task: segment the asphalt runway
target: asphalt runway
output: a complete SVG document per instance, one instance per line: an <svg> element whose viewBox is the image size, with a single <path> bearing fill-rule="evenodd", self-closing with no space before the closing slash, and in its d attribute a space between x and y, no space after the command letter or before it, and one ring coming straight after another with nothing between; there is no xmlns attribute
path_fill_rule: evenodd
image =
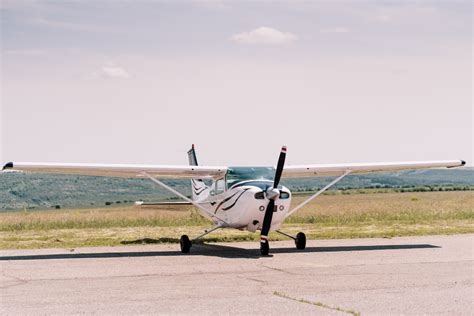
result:
<svg viewBox="0 0 474 316"><path fill-rule="evenodd" d="M371 314L425 314L466 315L474 313L474 235L408 237L388 239L323 240L309 241L305 251L297 251L292 242L271 242L272 256L259 257L258 243L224 243L205 245L194 245L189 256L179 253L179 245L156 245L117 247L0 251L1 279L1 314L140 314L324 314L347 315L352 313Z"/></svg>

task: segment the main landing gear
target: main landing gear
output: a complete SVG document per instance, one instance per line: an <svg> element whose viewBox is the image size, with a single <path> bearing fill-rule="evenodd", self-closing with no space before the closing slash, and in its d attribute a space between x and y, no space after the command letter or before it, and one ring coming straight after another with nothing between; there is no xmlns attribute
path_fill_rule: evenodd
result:
<svg viewBox="0 0 474 316"><path fill-rule="evenodd" d="M188 236L186 235L182 235L180 239L180 245L182 254L183 253L189 253L190 249L192 245L192 244Z"/></svg>
<svg viewBox="0 0 474 316"><path fill-rule="evenodd" d="M187 235L182 235L180 239L180 245L182 253L189 253L192 246L192 241L196 240L208 234L217 229L223 226L216 226L204 232L204 233L191 240L189 238ZM276 232L293 239L295 242L296 249L301 250L305 249L306 245L306 237L304 233L300 232L295 236L290 235L278 230ZM260 245L260 251L262 256L268 256L270 248L268 240L261 240Z"/></svg>
<svg viewBox="0 0 474 316"><path fill-rule="evenodd" d="M305 249L306 243L306 237L304 233L303 232L299 232L296 236L294 240L295 240L296 249L301 250Z"/></svg>
<svg viewBox="0 0 474 316"><path fill-rule="evenodd" d="M276 232L285 236L291 238L295 241L295 245L298 250L304 250L306 246L306 235L302 232L297 233L297 235L295 236L293 236L278 230L276 230Z"/></svg>
<svg viewBox="0 0 474 316"><path fill-rule="evenodd" d="M196 237L191 240L189 238L187 235L182 235L180 239L180 244L182 254L183 253L189 253L190 250L192 246L192 241L194 241L220 228L224 227L225 226L221 224L217 224L217 225L207 230L206 230L200 235Z"/></svg>

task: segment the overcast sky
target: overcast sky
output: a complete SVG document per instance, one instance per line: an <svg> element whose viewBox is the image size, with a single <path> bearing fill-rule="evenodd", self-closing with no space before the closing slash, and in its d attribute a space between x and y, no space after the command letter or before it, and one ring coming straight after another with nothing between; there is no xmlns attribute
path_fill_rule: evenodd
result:
<svg viewBox="0 0 474 316"><path fill-rule="evenodd" d="M471 165L473 157L472 62L472 1L366 1L294 3L205 1L200 2L40 1L1 1L1 137L0 160L9 161L187 164L186 152L192 143L196 144L199 163L223 165L275 165L281 144L288 145L288 164L464 159Z"/></svg>

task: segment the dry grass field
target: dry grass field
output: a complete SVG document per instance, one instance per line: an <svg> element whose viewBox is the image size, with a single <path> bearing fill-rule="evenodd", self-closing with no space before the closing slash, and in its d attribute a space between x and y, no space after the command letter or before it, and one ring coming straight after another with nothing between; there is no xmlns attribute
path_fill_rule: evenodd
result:
<svg viewBox="0 0 474 316"><path fill-rule="evenodd" d="M396 236L466 233L474 233L474 193L470 191L450 192L396 193L337 195L324 195L317 198L287 220L281 229L292 234L303 230L310 239L328 238L392 237ZM71 248L83 246L120 245L143 243L177 243L180 235L185 234L192 236L197 235L210 226L209 222L203 218L190 206L147 207L123 206L92 209L80 209L45 211L27 211L5 212L0 214L0 249L40 248L53 247ZM204 238L203 242L257 240L259 235L235 230L220 230ZM286 238L273 232L270 237L275 241ZM297 195L293 200L294 206L305 198Z"/></svg>

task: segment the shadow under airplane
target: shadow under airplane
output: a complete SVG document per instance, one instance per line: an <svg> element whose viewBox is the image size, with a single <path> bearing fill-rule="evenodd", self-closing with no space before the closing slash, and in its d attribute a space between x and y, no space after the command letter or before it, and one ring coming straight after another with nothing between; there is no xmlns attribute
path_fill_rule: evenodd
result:
<svg viewBox="0 0 474 316"><path fill-rule="evenodd" d="M196 244L190 253L186 254L182 254L180 250L172 251L142 251L136 252L132 251L126 252L74 253L56 254L27 255L5 256L0 256L0 261L17 260L40 260L63 259L83 259L106 258L139 257L182 256L212 256L226 258L242 258L253 259L266 258L261 256L259 249L246 249L229 246L210 244ZM304 250L297 250L291 247L281 248L272 248L272 254L285 253L292 253L299 254L319 252L340 252L363 251L392 250L435 248L442 248L439 246L428 244L399 244L397 245L377 245L355 246L339 246L317 247L308 247ZM162 240L146 239L145 240L127 241L122 242L122 244L162 243Z"/></svg>

